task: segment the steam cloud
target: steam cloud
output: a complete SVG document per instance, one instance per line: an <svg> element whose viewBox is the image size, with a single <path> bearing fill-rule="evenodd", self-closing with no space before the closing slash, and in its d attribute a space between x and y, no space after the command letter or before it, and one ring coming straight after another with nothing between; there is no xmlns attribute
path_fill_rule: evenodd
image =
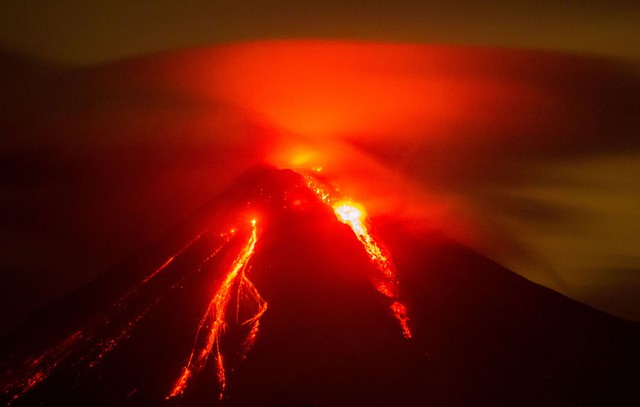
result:
<svg viewBox="0 0 640 407"><path fill-rule="evenodd" d="M393 215L419 228L438 228L529 278L616 315L638 320L640 283L640 218L637 208L640 198L640 116L640 77L638 67L612 61L529 51L319 41L315 42L260 42L162 54L38 78L37 86L18 87L1 102L10 107L0 123L8 136L2 145L3 188L10 199L3 201L2 269L17 271L3 276L1 286L8 287L6 311L60 293L92 277L147 244L222 191L247 168L265 163L282 167L320 167L351 195L366 203L371 216ZM21 298L32 281L32 297Z"/></svg>

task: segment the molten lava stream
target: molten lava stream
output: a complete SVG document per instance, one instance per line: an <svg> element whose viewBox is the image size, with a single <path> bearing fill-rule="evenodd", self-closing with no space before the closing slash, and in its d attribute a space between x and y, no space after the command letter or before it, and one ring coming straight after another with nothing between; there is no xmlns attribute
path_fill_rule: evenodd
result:
<svg viewBox="0 0 640 407"><path fill-rule="evenodd" d="M62 365L69 363L76 369L94 368L123 341L127 339L138 323L162 300L163 296L156 297L151 302L141 306L134 306L133 302L149 284L153 280L169 267L173 261L201 240L208 230L205 230L187 243L173 255L131 289L114 302L109 310L92 321L86 323L55 345L46 350L37 357L27 359L20 367L10 371L6 376L0 379L0 392L11 397L10 404L25 394L33 390L49 377L53 371ZM182 275L177 283L171 284L171 289L190 276L193 272L197 271L220 252L230 240L234 231L217 235L221 240L199 266Z"/></svg>
<svg viewBox="0 0 640 407"><path fill-rule="evenodd" d="M409 320L406 307L399 299L398 288L397 271L389 252L379 240L370 233L366 212L362 205L342 197L323 182L315 175L305 171L300 172L309 189L324 203L330 207L339 221L349 226L369 256L370 260L375 267L376 273L369 277L376 290L393 301L389 308L400 325L405 338L409 339L413 336L408 323Z"/></svg>
<svg viewBox="0 0 640 407"><path fill-rule="evenodd" d="M224 274L204 314L201 319L197 329L193 347L188 360L167 399L177 396L184 392L191 377L201 371L207 363L209 357L213 356L216 368L218 381L220 389L219 398L222 399L226 385L226 375L224 361L220 348L221 337L228 324L228 309L233 293L233 288L236 287L236 324L240 310L240 306L254 310L251 316L240 324L250 326L249 332L246 336L243 347L244 352L243 358L254 343L259 329L259 321L267 308L267 304L260 295L257 289L247 276L249 263L254 253L257 240L257 221L253 218L250 223L252 232L232 264Z"/></svg>

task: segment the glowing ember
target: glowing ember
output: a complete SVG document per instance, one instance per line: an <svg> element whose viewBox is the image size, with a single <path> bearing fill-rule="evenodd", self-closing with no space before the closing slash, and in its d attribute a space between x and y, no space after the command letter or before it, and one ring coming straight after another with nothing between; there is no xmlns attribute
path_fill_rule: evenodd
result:
<svg viewBox="0 0 640 407"><path fill-rule="evenodd" d="M219 398L222 399L226 384L226 376L223 356L220 350L220 338L227 324L227 309L232 296L232 288L237 284L236 305L236 319L238 316L242 297L244 304L253 303L255 310L252 315L241 324L250 326L250 330L245 340L244 354L252 347L258 332L260 318L267 309L267 305L246 275L247 267L254 252L257 239L257 229L255 218L251 223L251 235L224 277L214 294L198 326L194 345L187 362L167 399L183 393L187 386L189 379L203 369L212 354L215 359L218 380L220 388Z"/></svg>
<svg viewBox="0 0 640 407"><path fill-rule="evenodd" d="M173 261L191 247L205 235L206 231L200 233L130 290L113 303L110 310L99 316L71 334L57 344L42 352L38 357L29 359L20 367L9 372L2 380L0 392L11 396L10 403L14 401L35 388L50 376L55 369L64 364L71 364L76 368L94 368L124 340L128 338L131 332L136 326L160 301L162 296L156 298L149 304L136 311L129 317L124 319L118 318L119 314L129 308L139 292L147 286L155 277L168 268ZM194 272L199 271L201 267L216 255L229 241L233 233L219 235L222 241L198 267L182 275L177 284L171 285L172 290Z"/></svg>
<svg viewBox="0 0 640 407"><path fill-rule="evenodd" d="M404 337L408 339L413 336L408 325L407 307L398 300L398 290L397 271L389 253L380 242L371 233L368 228L366 211L362 205L349 200L341 200L336 192L332 192L330 188L324 184L314 175L305 172L301 173L308 186L318 197L324 203L331 206L337 219L341 222L349 226L369 256L377 272L370 277L372 282L377 291L394 301L389 307L401 326Z"/></svg>
<svg viewBox="0 0 640 407"><path fill-rule="evenodd" d="M212 235L206 230L199 234L148 274L112 304L108 310L89 321L37 357L28 359L20 366L3 377L0 390L14 401L37 386L62 365L76 369L90 369L96 367L121 343L129 338L133 330L168 293L148 291L157 285L156 278L167 269L174 270L167 276L171 278L170 289L174 289L195 272L208 271L221 273L206 308L197 325L193 345L183 368L166 397L168 399L182 395L193 378L210 365L215 369L219 388L219 399L223 398L227 382L225 357L221 349L221 340L226 330L234 329L233 337L245 338L239 344L240 360L244 359L254 345L260 329L260 320L267 309L267 304L248 275L258 240L258 221L252 218L247 225L232 228L226 233ZM404 337L411 338L407 308L400 300L396 268L387 249L372 233L365 208L360 204L344 197L319 178L320 167L301 174L306 185L334 214L336 219L350 228L367 254L372 265L369 278L376 290L389 300L389 309L401 327ZM207 249L205 258L194 268L173 268L174 261L199 242L211 243L204 238L217 242L213 249ZM241 245L234 259L227 267L211 269L205 267L218 253L240 237L246 232L246 241L237 241ZM293 200L294 206L301 206L304 200Z"/></svg>
<svg viewBox="0 0 640 407"><path fill-rule="evenodd" d="M74 345L83 338L83 332L77 330L59 344L48 350L35 359L28 360L21 373L22 373L8 383L3 385L2 392L6 394L12 394L12 398L9 403L10 404L17 399L37 386L47 378L60 362L66 359L71 351Z"/></svg>
<svg viewBox="0 0 640 407"><path fill-rule="evenodd" d="M355 204L347 202L340 202L340 203L333 205L334 211L338 219L343 223L347 224L353 228L357 226L359 230L362 228L362 223L366 216L361 208L360 208Z"/></svg>

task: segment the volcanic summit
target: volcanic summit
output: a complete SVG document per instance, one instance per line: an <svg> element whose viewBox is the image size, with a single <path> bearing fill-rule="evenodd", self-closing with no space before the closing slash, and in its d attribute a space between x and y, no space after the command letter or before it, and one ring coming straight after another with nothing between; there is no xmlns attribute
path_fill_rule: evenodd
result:
<svg viewBox="0 0 640 407"><path fill-rule="evenodd" d="M364 208L344 197L321 174L259 167L245 174L227 191L151 247L81 289L40 311L20 330L4 339L0 384L4 403L14 405L181 405L277 406L428 405L632 405L640 400L635 389L640 363L638 325L611 317L530 282L434 230L417 233L391 218L369 219Z"/></svg>

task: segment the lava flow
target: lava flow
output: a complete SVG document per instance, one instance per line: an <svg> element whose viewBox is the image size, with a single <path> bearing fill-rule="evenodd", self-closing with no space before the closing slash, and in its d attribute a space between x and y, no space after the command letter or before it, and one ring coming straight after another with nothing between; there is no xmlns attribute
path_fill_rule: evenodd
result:
<svg viewBox="0 0 640 407"><path fill-rule="evenodd" d="M153 272L149 273L110 306L109 310L81 326L57 345L43 352L40 357L30 358L1 378L2 392L14 401L36 388L56 370L88 371L97 368L123 342L129 339L138 325L161 303L165 302L174 288L179 287L198 271L211 274L217 281L204 312L197 323L191 349L176 380L164 400L182 396L195 376L212 367L217 378L219 400L223 399L227 385L228 345L221 346L222 338L227 331L233 331L232 338L240 338L240 342L230 346L238 346L240 360L245 358L257 339L261 318L267 309L267 303L248 276L258 241L258 220L252 217L243 225L246 214L242 207L234 206L230 214L236 227L225 233L212 233L207 229L189 241L165 260ZM399 287L396 268L388 251L372 233L364 207L344 197L316 174L301 171L296 173L288 172L300 182L296 185L316 197L319 203L330 207L337 221L348 226L362 246L372 264L369 277L376 290L390 300L389 309L399 323L405 338L412 338L406 307L399 299ZM282 191L275 194L260 187L242 202L255 209L267 203L282 199L286 202L292 184L287 184ZM223 250L234 255L228 265L218 265L212 261ZM177 264L185 261L194 255L197 260L186 267ZM270 215L268 210L259 216ZM237 245L237 253L232 252Z"/></svg>
<svg viewBox="0 0 640 407"><path fill-rule="evenodd" d="M160 274L168 269L174 260L203 240L208 231L204 230L191 240L141 281L115 301L108 310L96 317L93 321L89 321L56 344L45 350L35 357L30 356L16 368L10 370L0 378L0 394L9 396L8 405L40 386L58 367L71 365L75 369L91 369L97 367L104 358L131 335L132 330L141 322L151 309L157 306L164 295L162 294L141 307L133 304L150 288L149 286ZM206 239L220 240L211 252L198 266L179 275L177 280L170 284L170 290L174 289L195 272L199 271L229 243L233 233L212 235Z"/></svg>
<svg viewBox="0 0 640 407"><path fill-rule="evenodd" d="M256 219L251 221L252 230L251 235L218 286L197 328L195 342L188 360L167 399L180 395L184 392L191 377L202 370L212 355L215 362L219 387L219 399L223 398L226 382L224 357L220 349L221 336L228 323L227 311L233 294L232 289L236 285L236 320L238 316L241 302L246 306L253 305L248 317L242 324L250 324L250 330L245 339L243 358L254 343L258 332L260 319L267 309L267 303L260 295L257 289L247 276L247 268L254 253L257 240L257 232ZM323 203L331 206L337 219L341 222L349 226L368 254L377 273L370 277L377 291L393 301L389 308L401 326L404 337L408 339L412 337L408 322L406 306L398 300L398 285L396 269L387 251L369 231L365 209L361 205L345 200L339 200L337 192L332 191L316 177L306 172L300 172L308 187Z"/></svg>
<svg viewBox="0 0 640 407"><path fill-rule="evenodd" d="M349 226L366 251L375 267L377 273L370 277L375 289L393 301L390 308L394 316L398 321L403 332L405 338L410 339L412 334L408 324L407 307L399 301L397 271L388 251L371 233L367 225L367 215L363 206L350 200L340 197L337 191L333 191L330 187L321 181L314 175L303 170L301 174L310 190L312 190L321 201L332 208L337 220Z"/></svg>
<svg viewBox="0 0 640 407"><path fill-rule="evenodd" d="M236 319L239 313L241 297L244 301L253 302L256 309L251 316L241 323L250 325L250 330L245 339L244 349L245 353L253 344L257 335L260 318L267 309L267 304L262 298L256 288L246 275L247 268L250 260L254 253L257 240L257 223L254 218L251 222L251 235L217 288L208 307L199 324L196 334L195 342L187 363L167 399L183 393L191 376L200 372L205 366L212 353L215 361L220 389L219 396L221 400L226 384L226 376L223 356L220 350L220 337L227 325L227 308L231 299L233 286L237 287L236 300Z"/></svg>

